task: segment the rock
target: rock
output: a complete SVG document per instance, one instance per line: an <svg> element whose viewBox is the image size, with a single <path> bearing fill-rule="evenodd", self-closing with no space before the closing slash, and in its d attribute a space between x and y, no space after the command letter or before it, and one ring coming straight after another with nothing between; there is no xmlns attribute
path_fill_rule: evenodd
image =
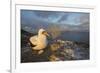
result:
<svg viewBox="0 0 100 73"><path fill-rule="evenodd" d="M50 46L51 51L57 51L60 47L60 45L56 43L52 44Z"/></svg>
<svg viewBox="0 0 100 73"><path fill-rule="evenodd" d="M57 42L64 44L67 42L62 40L57 40Z"/></svg>
<svg viewBox="0 0 100 73"><path fill-rule="evenodd" d="M71 41L64 40L66 41L62 40L59 39L55 41L54 40L53 44L50 44L51 47L50 48L53 54L58 58L60 58L58 59L62 61L65 60L76 60L85 59L89 59L89 49L88 51L87 47L83 47L82 45L86 45L84 43L80 43L76 44L75 42ZM77 48L78 48L78 49L77 50ZM52 57L52 56L51 55L51 57ZM56 60L56 59L55 58L55 60Z"/></svg>
<svg viewBox="0 0 100 73"><path fill-rule="evenodd" d="M70 49L64 49L64 51L66 54L67 55L72 56L70 57L74 57L74 50Z"/></svg>
<svg viewBox="0 0 100 73"><path fill-rule="evenodd" d="M52 55L49 57L50 62L51 61L60 61L60 58L56 57L58 56Z"/></svg>
<svg viewBox="0 0 100 73"><path fill-rule="evenodd" d="M66 41L65 40L66 44L73 45L75 43L71 41Z"/></svg>
<svg viewBox="0 0 100 73"><path fill-rule="evenodd" d="M22 42L21 51L21 61L22 63L29 62L40 62L55 61L61 61L76 60L84 60L89 59L89 45L87 44L78 42L78 43L74 41L71 41L58 39L54 40L56 39L51 40L50 38L49 45L44 49L44 53L43 51L37 52L38 51L33 51L31 47L30 48L30 44L26 41L28 41L26 38L26 37L22 40L25 40L20 42Z"/></svg>

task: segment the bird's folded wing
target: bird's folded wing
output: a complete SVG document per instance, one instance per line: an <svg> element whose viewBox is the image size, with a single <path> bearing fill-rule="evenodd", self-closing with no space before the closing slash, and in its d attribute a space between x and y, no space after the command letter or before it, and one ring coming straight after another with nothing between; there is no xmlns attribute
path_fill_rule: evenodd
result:
<svg viewBox="0 0 100 73"><path fill-rule="evenodd" d="M38 36L37 35L35 36L30 37L29 41L30 39L30 41L33 45L37 45L37 41L38 37L37 39Z"/></svg>

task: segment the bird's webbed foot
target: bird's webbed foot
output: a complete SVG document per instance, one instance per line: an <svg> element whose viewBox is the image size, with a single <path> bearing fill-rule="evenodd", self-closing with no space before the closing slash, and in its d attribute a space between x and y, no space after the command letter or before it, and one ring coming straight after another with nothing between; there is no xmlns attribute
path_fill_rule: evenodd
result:
<svg viewBox="0 0 100 73"><path fill-rule="evenodd" d="M43 53L45 51L43 50L39 50L38 53L39 55Z"/></svg>

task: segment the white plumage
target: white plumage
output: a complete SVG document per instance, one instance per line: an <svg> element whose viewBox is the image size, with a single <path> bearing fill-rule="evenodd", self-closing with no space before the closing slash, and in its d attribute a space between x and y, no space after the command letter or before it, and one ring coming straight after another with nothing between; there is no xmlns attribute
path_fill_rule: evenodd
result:
<svg viewBox="0 0 100 73"><path fill-rule="evenodd" d="M29 39L32 44L36 46L31 48L34 49L32 50L36 50L40 52L39 53L43 52L43 49L47 47L48 42L47 39L48 33L43 29L39 29L38 33L39 34L31 37L29 38L31 39Z"/></svg>

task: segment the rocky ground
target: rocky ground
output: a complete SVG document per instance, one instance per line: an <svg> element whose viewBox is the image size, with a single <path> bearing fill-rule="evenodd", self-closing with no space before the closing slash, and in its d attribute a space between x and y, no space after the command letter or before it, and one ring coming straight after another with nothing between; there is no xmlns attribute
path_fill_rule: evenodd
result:
<svg viewBox="0 0 100 73"><path fill-rule="evenodd" d="M50 41L50 42L46 48L45 48L43 53L41 54L37 54L37 51L32 50L32 48L29 43L28 40L28 39L31 35L28 37L24 35L24 37L22 37L21 46L21 63L34 62L39 62L54 61L62 61L77 60L85 60L89 59L89 44L79 42L64 40L58 39ZM27 35L29 35L28 33Z"/></svg>

